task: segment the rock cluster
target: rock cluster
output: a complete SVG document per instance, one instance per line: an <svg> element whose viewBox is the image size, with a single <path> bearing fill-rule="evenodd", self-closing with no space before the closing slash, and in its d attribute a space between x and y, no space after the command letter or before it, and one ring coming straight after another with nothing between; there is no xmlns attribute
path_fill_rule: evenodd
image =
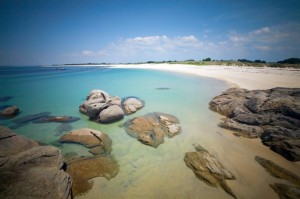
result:
<svg viewBox="0 0 300 199"><path fill-rule="evenodd" d="M81 112L87 115L90 119L95 120L102 123L108 123L113 122L119 120L123 118L125 113L130 114L135 112L141 108L143 107L143 103L139 100L135 98L129 98L121 104L121 99L117 96L111 96L107 93L105 91L99 90L92 90L88 96L86 97L86 101L82 104L81 104L79 108L80 112Z"/></svg>
<svg viewBox="0 0 300 199"><path fill-rule="evenodd" d="M178 118L174 116L163 113L155 112L153 113L149 113L143 116L137 117L127 121L124 125L127 133L131 136L137 138L141 142L145 144L153 147L157 147L164 142L164 136L172 137L180 133L181 129Z"/></svg>
<svg viewBox="0 0 300 199"><path fill-rule="evenodd" d="M207 184L214 187L220 187L224 189L224 190L235 198L237 198L236 197L228 185L227 185L225 180L234 180L235 176L228 170L213 156L207 151L200 146L195 146L196 152L187 152L185 155L184 160L187 166L188 167L193 170L193 171L197 178L198 178Z"/></svg>
<svg viewBox="0 0 300 199"><path fill-rule="evenodd" d="M71 199L71 191L72 181L69 175L63 169L63 164L61 155L59 149L49 146L39 146L39 144L22 136L16 134L6 127L0 126L0 198L11 198L15 199L22 198L43 198L50 199L54 198L63 199Z"/></svg>
<svg viewBox="0 0 300 199"><path fill-rule="evenodd" d="M249 90L237 88L231 88L220 95L213 98L209 104L211 110L215 111L227 117L220 124L221 127L236 131L236 135L238 135L250 138L255 138L259 137L265 145L269 146L271 150L275 151L283 156L287 159L293 161L300 161L300 88L276 88L265 90Z"/></svg>
<svg viewBox="0 0 300 199"><path fill-rule="evenodd" d="M67 133L60 138L60 142L65 143L76 143L84 145L86 147L90 148L89 152L95 155L106 154L110 154L111 150L111 146L112 142L108 135L99 131L87 128L83 128L83 129L74 130Z"/></svg>
<svg viewBox="0 0 300 199"><path fill-rule="evenodd" d="M279 166L273 162L271 161L258 156L256 156L255 159L260 165L264 167L267 172L271 175L277 178L285 180L293 184L297 186L286 185L288 184L278 183L270 184L271 188L278 194L280 198L300 198L300 177L293 173Z"/></svg>

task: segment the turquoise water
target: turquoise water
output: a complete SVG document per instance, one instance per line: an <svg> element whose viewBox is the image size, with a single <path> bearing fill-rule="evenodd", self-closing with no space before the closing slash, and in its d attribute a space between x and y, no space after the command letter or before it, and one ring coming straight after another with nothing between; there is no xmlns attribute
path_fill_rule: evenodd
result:
<svg viewBox="0 0 300 199"><path fill-rule="evenodd" d="M208 149L212 149L222 151L220 144L227 142L225 137L218 133L218 119L215 114L208 110L208 102L228 87L223 81L191 75L152 70L134 69L117 69L106 67L68 67L64 70L58 70L53 67L0 67L0 97L7 96L13 96L10 100L0 103L0 105L16 105L21 109L21 113L14 119L0 120L1 124L9 127L14 125L13 120L27 115L50 111L51 115L80 117L79 121L70 123L73 129L88 127L107 133L113 141L112 153L120 166L120 170L117 176L109 181L103 178L95 178L93 189L79 198L189 198L199 198L199 194L205 192L208 198L231 198L221 190L209 187L195 177L191 170L185 166L183 159L185 152L194 151L193 144L199 143ZM87 117L79 113L78 106L84 101L87 94L94 89L100 89L120 97L135 96L143 99L146 103L144 108L133 115L127 116L121 121L111 124L99 124L89 121ZM181 122L182 130L181 134L170 139L166 138L164 143L157 148L153 148L142 144L133 138L127 135L121 125L128 119L155 111L163 112L177 116ZM18 133L40 142L57 146L61 149L63 154L70 152L76 152L82 155L90 155L85 148L75 144L58 144L59 137L56 133L56 128L61 124L57 123L45 123L39 124L29 123L14 130ZM165 90L155 89L160 87L169 88Z"/></svg>

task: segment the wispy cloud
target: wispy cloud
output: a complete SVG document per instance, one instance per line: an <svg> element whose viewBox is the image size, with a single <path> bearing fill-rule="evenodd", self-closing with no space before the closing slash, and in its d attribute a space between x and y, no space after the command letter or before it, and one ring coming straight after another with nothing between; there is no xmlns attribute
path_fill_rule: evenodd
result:
<svg viewBox="0 0 300 199"><path fill-rule="evenodd" d="M300 28L294 24L275 27L262 27L245 33L233 32L228 33L227 37L220 40L217 36L210 35L209 37L200 36L198 39L195 35L169 37L165 35L141 36L131 38L121 39L119 41L108 44L106 47L98 50L92 50L86 49L81 52L67 54L70 56L93 58L96 60L108 62L129 62L153 60L180 60L192 58L195 59L201 59L207 57L211 57L219 59L257 58L262 59L266 56L276 53L280 56L285 57L289 57L300 52ZM207 32L203 34L207 35Z"/></svg>

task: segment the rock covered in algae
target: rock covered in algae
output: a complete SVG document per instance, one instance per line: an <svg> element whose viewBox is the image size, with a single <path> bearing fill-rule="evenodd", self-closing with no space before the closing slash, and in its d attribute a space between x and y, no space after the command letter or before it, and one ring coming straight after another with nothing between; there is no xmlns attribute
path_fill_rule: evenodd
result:
<svg viewBox="0 0 300 199"><path fill-rule="evenodd" d="M72 192L74 196L84 193L91 189L93 187L93 183L92 179L96 177L103 177L109 180L117 175L119 171L119 166L116 160L111 156L94 156L92 157L75 159L67 163L67 170L66 170L71 176L73 180Z"/></svg>
<svg viewBox="0 0 300 199"><path fill-rule="evenodd" d="M127 121L124 125L126 131L129 135L138 139L142 143L153 147L157 147L164 142L164 137L167 136L171 138L181 132L181 127L178 119L174 116L163 113L155 112L153 113L149 113L143 116L137 117Z"/></svg>
<svg viewBox="0 0 300 199"><path fill-rule="evenodd" d="M195 149L198 151L193 152L189 152L185 153L185 155L184 160L188 168L192 169L196 177L207 184L214 187L219 187L223 188L226 192L236 198L235 194L233 192L229 186L227 185L225 180L234 180L235 176L228 170L213 156L207 151L200 146L196 146Z"/></svg>

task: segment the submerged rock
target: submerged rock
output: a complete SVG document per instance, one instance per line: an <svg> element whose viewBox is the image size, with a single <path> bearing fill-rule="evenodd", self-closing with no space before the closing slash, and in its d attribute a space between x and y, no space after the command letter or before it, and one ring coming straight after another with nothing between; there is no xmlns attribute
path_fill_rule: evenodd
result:
<svg viewBox="0 0 300 199"><path fill-rule="evenodd" d="M122 102L122 106L124 111L127 115L134 113L140 109L143 108L144 105L142 101L136 98L128 98L126 99L125 99L123 103Z"/></svg>
<svg viewBox="0 0 300 199"><path fill-rule="evenodd" d="M49 116L52 113L48 112L41 112L41 113L30 115L24 116L18 119L14 120L14 123L21 124L27 123L31 122L40 118Z"/></svg>
<svg viewBox="0 0 300 199"><path fill-rule="evenodd" d="M67 171L71 176L73 180L72 192L74 196L84 193L91 189L93 185L93 181L90 180L96 177L103 177L109 180L113 178L118 174L119 170L119 166L116 160L111 156L101 157L103 156L95 156L93 157L85 158L81 158L73 160L67 163Z"/></svg>
<svg viewBox="0 0 300 199"><path fill-rule="evenodd" d="M49 146L40 146L35 142L18 135L6 127L0 126L0 136L1 134L0 144L0 198L10 198L14 199L23 198L43 198L50 199L54 198L69 199L71 198L71 191L72 181L69 175L62 169L63 165L62 159L59 149Z"/></svg>
<svg viewBox="0 0 300 199"><path fill-rule="evenodd" d="M61 133L67 132L72 130L72 126L70 124L66 123L63 123L58 126L57 127L55 130L55 135L58 135L56 136L63 134Z"/></svg>
<svg viewBox="0 0 300 199"><path fill-rule="evenodd" d="M87 128L82 128L84 129L80 129L69 132L61 137L60 140L61 143L76 143L84 145L86 147L90 148L89 152L90 152L95 155L104 154L110 154L111 150L111 146L112 142L108 135L99 131Z"/></svg>
<svg viewBox="0 0 300 199"><path fill-rule="evenodd" d="M270 185L273 190L277 193L280 198L281 199L295 199L300 198L300 188L298 187L291 186L284 184L279 183L275 183Z"/></svg>
<svg viewBox="0 0 300 199"><path fill-rule="evenodd" d="M299 186L300 186L300 177L293 173L283 168L271 161L261 157L257 156L256 155L255 159L260 165L264 167L267 172L271 175L277 178L284 179L290 182Z"/></svg>
<svg viewBox="0 0 300 199"><path fill-rule="evenodd" d="M201 147L195 147L197 151L195 152L189 152L185 153L185 155L184 160L188 168L192 169L196 177L207 184L214 187L219 187L223 188L226 192L236 198L235 194L233 192L228 185L227 185L225 180L235 180L235 176L220 163L217 159L204 149Z"/></svg>
<svg viewBox="0 0 300 199"><path fill-rule="evenodd" d="M4 108L6 109L1 110L0 115L6 117L13 117L17 115L20 111L18 107L14 105L15 106L11 106Z"/></svg>
<svg viewBox="0 0 300 199"><path fill-rule="evenodd" d="M164 142L164 136L172 137L180 133L181 129L178 119L174 116L163 113L155 112L153 113L149 113L143 116L137 117L127 121L124 125L126 131L129 135L138 139L142 143L153 147L157 147Z"/></svg>
<svg viewBox="0 0 300 199"><path fill-rule="evenodd" d="M220 95L213 98L209 104L211 110L215 111L227 117L220 125L221 127L236 131L236 135L252 138L260 137L265 145L269 146L270 149L280 154L287 159L293 161L300 161L300 88L276 88L265 90L249 90L237 88L231 88L224 92Z"/></svg>
<svg viewBox="0 0 300 199"><path fill-rule="evenodd" d="M287 199L300 198L300 177L293 173L283 168L271 161L258 156L256 156L255 159L260 165L264 167L267 172L271 175L277 178L286 180L287 181L298 186L299 187L295 187L290 185L279 183L270 184L271 188L276 192L281 199Z"/></svg>
<svg viewBox="0 0 300 199"><path fill-rule="evenodd" d="M3 96L5 97L0 97L0 102L5 102L11 99L13 97L9 96Z"/></svg>
<svg viewBox="0 0 300 199"><path fill-rule="evenodd" d="M38 118L34 120L33 119L33 123L47 123L51 122L64 123L69 123L74 122L79 120L81 119L77 117L67 116L48 116L44 117Z"/></svg>

